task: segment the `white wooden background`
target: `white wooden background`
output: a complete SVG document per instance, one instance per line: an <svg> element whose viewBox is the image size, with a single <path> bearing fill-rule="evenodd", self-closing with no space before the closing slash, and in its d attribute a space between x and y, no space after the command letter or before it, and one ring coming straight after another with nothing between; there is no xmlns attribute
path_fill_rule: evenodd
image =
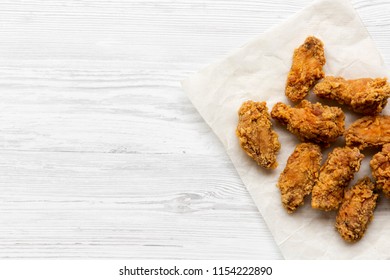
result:
<svg viewBox="0 0 390 280"><path fill-rule="evenodd" d="M280 0L187 0L183 1L169 0L130 1L120 0L92 1L86 0L22 1L0 0L0 258L107 258L250 259L278 259L282 256L260 215L220 144L181 90L179 81L230 52L308 5L312 1ZM386 61L390 66L390 2L382 0L354 0L354 4Z"/></svg>

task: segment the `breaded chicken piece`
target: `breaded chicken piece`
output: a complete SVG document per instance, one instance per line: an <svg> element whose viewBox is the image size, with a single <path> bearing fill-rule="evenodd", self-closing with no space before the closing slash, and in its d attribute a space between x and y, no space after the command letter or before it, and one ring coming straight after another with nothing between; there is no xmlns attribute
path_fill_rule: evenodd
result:
<svg viewBox="0 0 390 280"><path fill-rule="evenodd" d="M378 115L380 116L367 116L359 119L350 125L350 127L346 130L345 137L347 146L357 147L362 150L367 147L380 147L385 144L390 142L390 116Z"/></svg>
<svg viewBox="0 0 390 280"><path fill-rule="evenodd" d="M365 177L360 180L351 188L345 190L344 198L336 217L336 223L335 225L342 238L348 242L355 242L361 239L366 231L368 225L373 218L373 214L376 206L378 196L375 192L375 186L368 177Z"/></svg>
<svg viewBox="0 0 390 280"><path fill-rule="evenodd" d="M372 174L376 182L377 187L382 190L386 197L390 198L390 144L385 144L382 149L382 151L374 155L371 161L370 160L370 165L372 170Z"/></svg>
<svg viewBox="0 0 390 280"><path fill-rule="evenodd" d="M354 177L354 173L358 171L364 155L360 153L359 149L355 148L343 147L344 148L337 147L329 154L326 161L320 170L319 177L314 186L312 192L312 207L318 209L327 211L336 210L339 206L343 198L344 189L353 178Z"/></svg>
<svg viewBox="0 0 390 280"><path fill-rule="evenodd" d="M311 193L315 180L317 179L322 157L321 150L318 145L311 143L302 143L297 145L294 151L288 159L287 164L284 170L280 175L279 180L277 185L280 190L281 194L282 203L288 213L294 212L298 207L304 203L304 198Z"/></svg>
<svg viewBox="0 0 390 280"><path fill-rule="evenodd" d="M350 80L346 80L341 77L328 76L314 86L313 91L319 97L333 100L346 105L354 111L360 113L367 115L375 115L381 112L387 103L387 100L390 96L390 86L387 82L387 78L379 78L373 79L369 78L365 78Z"/></svg>
<svg viewBox="0 0 390 280"><path fill-rule="evenodd" d="M236 131L236 135L238 136L241 146L246 153L257 162L257 164L265 168L271 168L273 169L277 167L276 155L280 148L280 144L276 132L272 129L272 125L266 104L266 102L245 101L242 105L238 112L239 120Z"/></svg>
<svg viewBox="0 0 390 280"><path fill-rule="evenodd" d="M328 146L344 133L344 122L345 116L341 109L337 107L331 107L322 105L318 103L313 104L306 100L302 100L298 105L293 108L280 102L274 106L271 112L271 116L286 126L289 131L298 136L301 141L307 141L316 143L321 145Z"/></svg>
<svg viewBox="0 0 390 280"><path fill-rule="evenodd" d="M306 38L305 42L294 51L292 65L288 75L285 89L285 93L288 98L295 102L302 100L309 92L316 81L324 77L324 73L322 69L326 61L324 54L324 46L322 42L314 36L311 36Z"/></svg>

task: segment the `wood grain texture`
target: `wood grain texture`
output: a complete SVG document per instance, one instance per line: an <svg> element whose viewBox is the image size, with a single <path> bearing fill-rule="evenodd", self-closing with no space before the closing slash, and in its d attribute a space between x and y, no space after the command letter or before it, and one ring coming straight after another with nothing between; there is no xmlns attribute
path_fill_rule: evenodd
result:
<svg viewBox="0 0 390 280"><path fill-rule="evenodd" d="M254 0L236 1L155 0L147 1L36 1L1 1L0 6L0 227L0 258L175 258L181 259L240 258L278 259L282 257L267 228L221 145L181 90L179 81L210 63L215 61L308 5L311 1ZM390 50L387 45L390 32L390 2L362 0L353 2L387 63L390 64Z"/></svg>

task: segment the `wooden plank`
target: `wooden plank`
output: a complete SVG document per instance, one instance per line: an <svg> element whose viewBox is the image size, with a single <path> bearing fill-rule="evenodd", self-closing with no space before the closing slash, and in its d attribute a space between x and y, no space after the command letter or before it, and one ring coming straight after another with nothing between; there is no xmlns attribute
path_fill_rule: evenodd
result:
<svg viewBox="0 0 390 280"><path fill-rule="evenodd" d="M280 257L261 217L227 158L177 154L165 154L148 157L144 154L49 152L3 152L0 160L2 200L1 204L0 257L89 257L98 258L111 257L144 258L275 258Z"/></svg>

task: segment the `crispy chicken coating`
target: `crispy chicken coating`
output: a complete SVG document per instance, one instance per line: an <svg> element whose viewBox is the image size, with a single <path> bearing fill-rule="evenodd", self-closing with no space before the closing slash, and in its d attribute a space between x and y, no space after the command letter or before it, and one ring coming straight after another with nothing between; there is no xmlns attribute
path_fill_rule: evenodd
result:
<svg viewBox="0 0 390 280"><path fill-rule="evenodd" d="M288 213L294 212L298 207L304 203L304 198L311 193L315 181L318 177L318 174L322 157L321 150L318 145L311 143L302 143L297 145L294 151L288 159L287 164L284 170L280 175L279 180L277 185L280 190L281 194L282 203Z"/></svg>
<svg viewBox="0 0 390 280"><path fill-rule="evenodd" d="M348 242L356 242L362 238L366 230L368 225L373 218L373 214L375 209L378 196L375 192L375 186L368 177L365 177L358 181L352 188L345 190L344 198L336 217L336 223L335 225L342 238Z"/></svg>
<svg viewBox="0 0 390 280"><path fill-rule="evenodd" d="M343 198L344 189L353 178L354 177L354 173L358 171L364 155L360 153L359 149L355 148L343 147L344 148L337 147L329 154L327 159L323 166L321 167L319 177L314 186L312 192L312 207L318 209L327 211L336 210L339 206Z"/></svg>
<svg viewBox="0 0 390 280"><path fill-rule="evenodd" d="M386 197L390 198L390 144L385 144L382 149L382 151L374 155L371 161L370 160L370 165L372 170L372 174L376 182L377 187L382 190Z"/></svg>
<svg viewBox="0 0 390 280"><path fill-rule="evenodd" d="M390 142L390 116L378 115L380 116L367 116L359 119L353 123L351 125L346 131L345 136L347 146L357 147L362 150L367 147L380 147L385 144Z"/></svg>
<svg viewBox="0 0 390 280"><path fill-rule="evenodd" d="M265 168L269 168L273 169L277 167L276 155L280 148L280 144L276 132L272 129L272 125L266 104L266 102L245 101L241 106L238 113L239 117L238 125L236 131L236 135L238 136L240 144L243 150L261 166Z"/></svg>
<svg viewBox="0 0 390 280"><path fill-rule="evenodd" d="M387 100L390 96L390 86L387 82L387 78L378 78L374 79L368 78L364 78L352 80L346 80L341 77L328 76L314 86L313 91L318 97L334 100L340 103L349 106L353 111L367 115L375 115L381 112L387 103Z"/></svg>
<svg viewBox="0 0 390 280"><path fill-rule="evenodd" d="M285 89L285 93L288 98L295 102L302 100L309 92L316 81L324 77L324 73L322 69L326 61L324 54L324 46L322 42L314 36L311 36L306 38L305 42L294 51L292 65L288 75Z"/></svg>
<svg viewBox="0 0 390 280"><path fill-rule="evenodd" d="M301 141L307 141L326 146L335 141L344 131L344 122L345 116L341 109L337 107L324 106L319 103L313 104L306 100L302 100L298 105L293 108L280 102L275 105L272 110L271 116L286 126L289 131L298 136Z"/></svg>

